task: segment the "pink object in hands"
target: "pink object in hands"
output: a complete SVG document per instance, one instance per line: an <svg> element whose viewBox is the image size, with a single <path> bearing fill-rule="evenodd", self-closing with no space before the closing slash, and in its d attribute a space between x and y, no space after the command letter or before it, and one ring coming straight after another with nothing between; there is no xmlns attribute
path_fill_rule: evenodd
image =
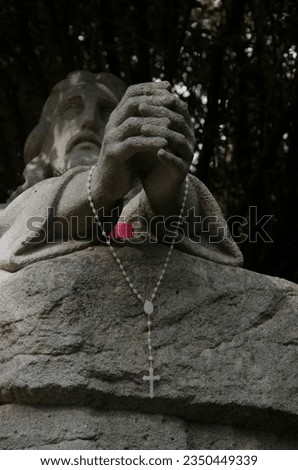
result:
<svg viewBox="0 0 298 470"><path fill-rule="evenodd" d="M129 223L128 223L121 222L117 223L112 231L109 235L110 238L115 239L124 239L133 238L134 236L134 231L133 224Z"/></svg>

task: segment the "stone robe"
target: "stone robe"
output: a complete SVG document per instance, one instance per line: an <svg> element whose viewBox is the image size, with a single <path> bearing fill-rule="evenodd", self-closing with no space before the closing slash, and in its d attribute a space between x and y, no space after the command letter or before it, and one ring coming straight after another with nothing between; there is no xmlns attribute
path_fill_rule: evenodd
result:
<svg viewBox="0 0 298 470"><path fill-rule="evenodd" d="M86 167L76 167L68 171L61 176L51 178L41 181L21 194L0 212L0 269L9 272L14 272L26 266L39 261L53 258L83 249L95 243L93 239L61 239L57 238L49 243L46 236L49 225L49 207L55 213L62 193L69 182L78 172L86 171ZM197 178L190 176L191 199L188 203L188 207L195 207L197 215L204 219L203 230L200 234L200 242L192 231L176 244L176 248L187 253L227 265L236 266L242 266L242 254L231 237L225 220L218 205L209 191ZM140 191L123 209L122 215L128 222L141 215L150 223L154 215L144 191ZM28 228L28 220L33 217L39 222L33 224L36 229L36 238L29 240L30 232ZM93 214L90 209L89 217Z"/></svg>

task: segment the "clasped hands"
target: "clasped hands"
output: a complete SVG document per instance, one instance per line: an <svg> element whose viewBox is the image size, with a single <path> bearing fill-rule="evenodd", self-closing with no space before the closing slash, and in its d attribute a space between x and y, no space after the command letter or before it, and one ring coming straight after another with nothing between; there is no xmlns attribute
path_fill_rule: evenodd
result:
<svg viewBox="0 0 298 470"><path fill-rule="evenodd" d="M101 150L98 163L99 184L103 191L109 192L114 201L122 200L131 188L135 177L139 175L144 189L153 209L159 213L170 213L170 208L178 208L183 190L182 186L192 161L195 142L193 128L186 104L169 91L170 86L169 82L156 82L134 85L129 87L118 105L112 113L106 126Z"/></svg>

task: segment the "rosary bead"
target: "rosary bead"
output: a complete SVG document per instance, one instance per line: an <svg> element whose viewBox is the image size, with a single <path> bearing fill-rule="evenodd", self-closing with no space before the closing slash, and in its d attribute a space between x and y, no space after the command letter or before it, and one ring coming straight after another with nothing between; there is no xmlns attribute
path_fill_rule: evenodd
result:
<svg viewBox="0 0 298 470"><path fill-rule="evenodd" d="M153 311L153 306L152 302L151 302L148 300L146 300L143 307L144 308L144 312L150 316Z"/></svg>

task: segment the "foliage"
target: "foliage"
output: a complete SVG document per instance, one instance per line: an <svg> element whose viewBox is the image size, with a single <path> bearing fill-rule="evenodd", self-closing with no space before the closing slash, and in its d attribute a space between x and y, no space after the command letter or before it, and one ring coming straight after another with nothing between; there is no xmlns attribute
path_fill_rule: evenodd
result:
<svg viewBox="0 0 298 470"><path fill-rule="evenodd" d="M212 190L228 218L232 216L239 224L230 226L245 255L247 268L298 281L296 234L298 230L296 211L298 187L297 123L298 95L297 89L298 15L297 6L294 0L139 0L12 0L8 2L0 0L1 11L0 90L1 98L0 121L0 197L3 202L8 193L20 183L23 166L22 151L26 136L37 121L41 107L52 86L72 70L82 68L94 71L108 70L122 77L129 84L160 78L171 81L174 90L187 101L195 126L198 144L192 169ZM257 206L257 219L272 213L272 219L264 227L275 243L267 243L255 234L255 221L249 206ZM244 218L250 219L248 225L243 224Z"/></svg>

